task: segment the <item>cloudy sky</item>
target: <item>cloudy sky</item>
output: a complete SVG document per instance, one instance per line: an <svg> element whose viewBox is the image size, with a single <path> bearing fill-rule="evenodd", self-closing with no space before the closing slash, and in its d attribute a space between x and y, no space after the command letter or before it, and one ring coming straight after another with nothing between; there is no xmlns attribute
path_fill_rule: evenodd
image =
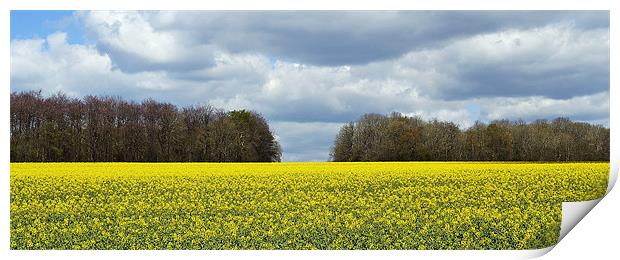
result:
<svg viewBox="0 0 620 260"><path fill-rule="evenodd" d="M138 102L149 97L181 106L207 104L226 109L250 109L264 114L282 144L284 161L326 161L334 137L341 125L369 112L384 113L396 111L429 119L450 120L465 128L477 120L488 122L495 119L551 119L559 116L609 126L609 13L605 11L536 12L494 11L320 12L121 12L11 11L11 91L40 90L47 94L61 91L71 96L98 95L116 95Z"/></svg>

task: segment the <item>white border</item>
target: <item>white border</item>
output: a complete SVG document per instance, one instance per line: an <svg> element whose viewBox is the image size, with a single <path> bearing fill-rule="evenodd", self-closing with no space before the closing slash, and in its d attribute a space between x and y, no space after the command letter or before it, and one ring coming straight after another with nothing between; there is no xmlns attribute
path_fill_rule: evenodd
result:
<svg viewBox="0 0 620 260"><path fill-rule="evenodd" d="M583 1L579 0L548 1L532 0L511 1L481 0L460 1L444 0L409 2L390 0L375 1L361 0L350 2L342 1L335 3L325 0L318 0L301 3L295 1L275 0L252 1L248 0L206 1L177 0L135 1L112 0L104 1L85 0L79 1L57 0L53 1L45 0L6 0L0 2L0 47L2 58L0 62L0 80L3 89L0 93L3 106L1 120L3 134L0 140L2 160L0 164L3 176L0 180L0 184L2 188L0 208L0 248L3 255L20 259L48 257L55 259L81 259L85 257L96 259L119 258L139 258L160 259L176 257L205 258L203 257L234 258L281 259L299 258L304 259L353 257L358 258L373 258L386 257L402 259L416 257L439 259L451 258L480 259L512 258L522 256L524 251L257 251L77 251L33 251L29 252L9 251L9 153L9 111L10 61L9 10L105 10L109 9L128 10L184 10L189 9L222 10L250 9L267 10L293 10L300 9L323 10L398 10L402 9L423 10L500 10L504 9L527 10L611 10L611 42L616 44L619 25L616 17L619 12L612 1L596 0ZM546 257L556 259L578 256L587 256L611 254L618 255L616 236L620 230L618 223L618 214L620 206L618 191L612 191L589 215L566 236ZM611 102L610 112L612 171L617 177L618 167L618 119L614 117L619 109L617 103ZM617 71L618 54L611 47L611 86L618 87L618 81L613 72ZM620 100L617 88L611 87L611 100ZM610 182L609 189L616 182Z"/></svg>

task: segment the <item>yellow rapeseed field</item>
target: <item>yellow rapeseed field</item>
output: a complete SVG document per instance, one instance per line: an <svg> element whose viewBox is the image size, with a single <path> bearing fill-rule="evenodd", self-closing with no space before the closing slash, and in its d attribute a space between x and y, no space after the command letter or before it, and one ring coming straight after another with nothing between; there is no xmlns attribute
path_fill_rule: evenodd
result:
<svg viewBox="0 0 620 260"><path fill-rule="evenodd" d="M604 195L609 171L609 163L570 163L548 164L513 163L412 163L12 163L10 181L11 210L10 227L12 249L526 249L547 247L557 242L561 220L561 202L596 199Z"/></svg>

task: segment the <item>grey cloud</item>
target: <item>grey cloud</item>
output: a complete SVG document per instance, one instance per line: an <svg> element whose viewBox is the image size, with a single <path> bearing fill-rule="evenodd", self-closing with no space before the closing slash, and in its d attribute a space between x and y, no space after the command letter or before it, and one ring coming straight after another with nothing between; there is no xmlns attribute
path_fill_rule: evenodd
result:
<svg viewBox="0 0 620 260"><path fill-rule="evenodd" d="M555 71L546 73L522 71L517 69L511 64L503 64L499 65L487 65L474 68L470 67L463 70L459 81L458 88L453 91L446 92L439 94L443 97L449 99L460 99L478 96L517 96L542 95L547 97L564 99L604 91L609 89L609 71L599 71L595 68L575 65L575 67Z"/></svg>
<svg viewBox="0 0 620 260"><path fill-rule="evenodd" d="M510 28L520 29L543 26L547 24L562 22L571 23L580 28L596 28L609 26L608 13L602 12L584 13L570 12L524 12L514 11L487 12L483 11L469 12L441 11L433 12L429 11L369 12L360 11L356 12L262 12L240 13L236 16L225 13L218 13L218 18L224 15L228 26L212 31L206 29L207 34L204 38L214 41L234 52L257 51L281 58L303 63L332 66L350 64L360 64L399 57L405 53L424 48L435 47L445 41L478 34L493 32Z"/></svg>
<svg viewBox="0 0 620 260"><path fill-rule="evenodd" d="M150 69L161 67L171 70L193 69L213 65L208 63L211 47L237 53L263 53L277 59L309 64L333 66L359 64L395 58L414 50L436 46L446 41L483 33L489 33L508 29L526 29L556 23L570 23L580 29L609 28L609 12L604 11L396 11L188 11L162 11L131 14L131 19L118 13L92 12L83 14L101 49L117 57L120 67L127 70ZM143 42L140 36L150 35L162 38L145 45L143 51L156 50L158 44L164 49L166 42L166 36L170 35L182 40L172 53L184 53L184 49L189 49L193 55L186 55L185 60L172 66L169 59L166 63L145 59L141 51L126 45L131 42ZM135 60L140 60L150 66L142 67Z"/></svg>

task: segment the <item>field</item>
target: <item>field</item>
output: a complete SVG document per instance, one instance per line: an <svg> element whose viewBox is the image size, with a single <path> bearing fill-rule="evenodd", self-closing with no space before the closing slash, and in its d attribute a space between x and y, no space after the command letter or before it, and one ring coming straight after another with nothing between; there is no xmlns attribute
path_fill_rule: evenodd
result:
<svg viewBox="0 0 620 260"><path fill-rule="evenodd" d="M606 192L609 163L571 163L549 164L511 163L430 163L190 163L11 163L10 189L11 205L10 248L15 249L526 249L547 247L557 243L561 220L561 202L597 199Z"/></svg>

